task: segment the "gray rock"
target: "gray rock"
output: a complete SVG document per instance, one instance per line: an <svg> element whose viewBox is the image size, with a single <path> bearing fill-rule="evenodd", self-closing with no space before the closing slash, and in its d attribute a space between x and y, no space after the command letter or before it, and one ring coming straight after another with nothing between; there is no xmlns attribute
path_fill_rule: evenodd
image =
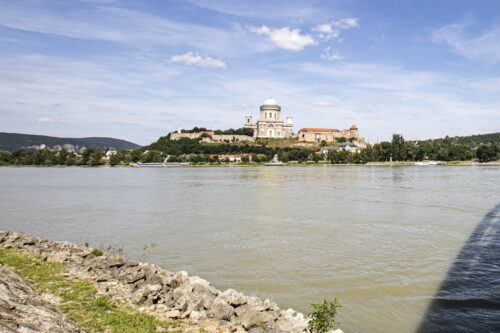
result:
<svg viewBox="0 0 500 333"><path fill-rule="evenodd" d="M124 259L120 257L112 257L107 260L107 267L110 268L119 268L125 265L126 263Z"/></svg>
<svg viewBox="0 0 500 333"><path fill-rule="evenodd" d="M241 293L233 289L227 289L218 296L218 298L220 298L229 304L235 307L242 305L247 303L247 298Z"/></svg>
<svg viewBox="0 0 500 333"><path fill-rule="evenodd" d="M236 308L235 313L237 317L235 320L245 328L248 329L255 327L262 327L266 326L270 327L270 323L277 319L277 315L273 312L262 311L263 307L262 305L251 305L247 304Z"/></svg>
<svg viewBox="0 0 500 333"><path fill-rule="evenodd" d="M234 308L227 303L226 301L221 298L217 297L214 301L210 309L210 314L212 314L215 318L223 320L230 320L234 312Z"/></svg>
<svg viewBox="0 0 500 333"><path fill-rule="evenodd" d="M80 326L72 322L48 303L41 298L37 291L32 288L30 284L22 279L12 271L5 267L0 267L0 328L8 332L84 332Z"/></svg>
<svg viewBox="0 0 500 333"><path fill-rule="evenodd" d="M170 310L172 311L167 311L165 314L166 317L172 319L176 319L180 318L181 314L182 313L178 310Z"/></svg>
<svg viewBox="0 0 500 333"><path fill-rule="evenodd" d="M132 284L137 282L140 280L145 279L145 275L144 271L140 270L135 270L130 274L126 275L125 279L124 279L126 283Z"/></svg>
<svg viewBox="0 0 500 333"><path fill-rule="evenodd" d="M191 311L189 318L192 320L199 321L206 320L208 317L207 312L204 310L200 310L202 311Z"/></svg>

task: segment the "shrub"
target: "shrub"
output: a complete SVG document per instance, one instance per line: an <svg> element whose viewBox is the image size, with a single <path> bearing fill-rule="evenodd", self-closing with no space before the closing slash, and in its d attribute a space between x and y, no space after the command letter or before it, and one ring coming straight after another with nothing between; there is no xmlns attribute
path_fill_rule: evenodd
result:
<svg viewBox="0 0 500 333"><path fill-rule="evenodd" d="M312 310L309 314L310 320L308 325L310 332L315 333L324 333L329 331L335 327L338 323L334 321L337 310L337 308L341 306L335 297L334 301L328 300L323 300L323 302L319 304L311 304Z"/></svg>
<svg viewBox="0 0 500 333"><path fill-rule="evenodd" d="M93 249L91 253L91 255L98 257L98 256L102 256L103 254L103 252L101 250L97 249Z"/></svg>

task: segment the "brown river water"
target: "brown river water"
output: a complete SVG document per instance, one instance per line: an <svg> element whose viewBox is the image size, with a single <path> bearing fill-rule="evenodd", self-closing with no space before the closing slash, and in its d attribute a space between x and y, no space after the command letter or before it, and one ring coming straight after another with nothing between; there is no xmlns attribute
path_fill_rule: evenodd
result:
<svg viewBox="0 0 500 333"><path fill-rule="evenodd" d="M500 201L500 166L426 166L388 167L366 166L304 166L300 167L212 167L156 168L56 168L0 167L0 228L55 240L65 240L77 243L89 242L91 246L122 248L127 256L160 265L172 271L183 270L206 279L219 289L234 288L247 294L270 298L283 308L291 307L306 314L311 304L337 297L342 305L337 318L345 332L413 332L422 324L431 301L474 231L488 213L497 214L495 207ZM498 278L500 272L488 267L485 272ZM493 323L497 320L486 315L486 322ZM492 287L486 283L482 289Z"/></svg>

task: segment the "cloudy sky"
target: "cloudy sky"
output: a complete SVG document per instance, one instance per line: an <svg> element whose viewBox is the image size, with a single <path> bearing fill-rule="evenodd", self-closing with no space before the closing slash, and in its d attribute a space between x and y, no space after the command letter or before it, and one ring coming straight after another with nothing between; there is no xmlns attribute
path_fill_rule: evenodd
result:
<svg viewBox="0 0 500 333"><path fill-rule="evenodd" d="M295 131L303 127L346 128L356 123L362 137L389 139L395 133L401 133L409 140L500 131L500 1L422 0L324 0L233 1L211 0L83 0L61 1L0 0L0 131L76 137L91 136L110 136L147 144L173 130L201 126L218 129L241 127L246 113L257 117L260 104L271 95L282 105L282 116L294 116Z"/></svg>

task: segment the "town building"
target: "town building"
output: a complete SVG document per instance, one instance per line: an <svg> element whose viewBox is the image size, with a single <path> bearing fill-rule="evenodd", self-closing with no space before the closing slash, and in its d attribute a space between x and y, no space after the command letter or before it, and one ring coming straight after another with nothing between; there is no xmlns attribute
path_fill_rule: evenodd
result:
<svg viewBox="0 0 500 333"><path fill-rule="evenodd" d="M290 138L293 134L293 119L290 115L286 118L286 122L281 119L281 108L276 100L271 97L260 106L260 116L256 123L252 123L252 116L250 115L245 116L245 120L244 127L254 129L254 136L258 138Z"/></svg>
<svg viewBox="0 0 500 333"><path fill-rule="evenodd" d="M338 138L343 138L350 139L359 140L359 133L358 128L353 124L349 129L345 129L341 130L328 128L304 128L298 131L298 141L307 142L314 142L319 143L323 141L328 143L333 142Z"/></svg>

